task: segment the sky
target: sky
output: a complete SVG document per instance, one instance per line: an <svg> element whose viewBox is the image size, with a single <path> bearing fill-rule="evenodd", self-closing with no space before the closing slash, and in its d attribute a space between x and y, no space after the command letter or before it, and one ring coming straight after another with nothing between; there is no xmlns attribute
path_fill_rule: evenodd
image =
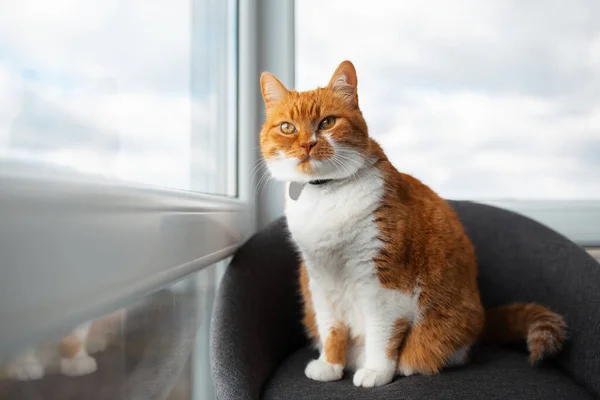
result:
<svg viewBox="0 0 600 400"><path fill-rule="evenodd" d="M357 68L359 101L373 137L378 140L395 166L401 171L414 175L445 197L460 199L496 200L503 199L600 199L600 24L596 18L600 13L600 2L593 0L556 1L538 0L522 1L434 0L416 1L296 0L296 88L302 91L326 85L336 66L345 59L351 60Z"/></svg>
<svg viewBox="0 0 600 400"><path fill-rule="evenodd" d="M372 135L380 142L397 169L414 175L446 197L476 199L600 199L600 25L594 17L600 14L600 2L593 0L543 0L482 2L475 0L369 0L296 0L296 88L303 90L325 85L336 66L344 59L351 59L358 69L360 102ZM224 164L236 152L222 133L236 124L228 114L231 103L222 94L236 85L230 67L231 1L175 0L0 0L0 158L49 163L107 177L166 187L220 193L226 192Z"/></svg>
<svg viewBox="0 0 600 400"><path fill-rule="evenodd" d="M225 44L231 18L226 1L217 3L218 7L207 11L202 0L193 7L189 0L164 1L160 0L8 0L2 2L0 17L0 158L51 164L106 177L171 188L196 190L219 193L226 189L223 182L217 182L225 157L224 141L214 134L215 129L226 130L214 124L225 101L218 93L226 76L229 53Z"/></svg>

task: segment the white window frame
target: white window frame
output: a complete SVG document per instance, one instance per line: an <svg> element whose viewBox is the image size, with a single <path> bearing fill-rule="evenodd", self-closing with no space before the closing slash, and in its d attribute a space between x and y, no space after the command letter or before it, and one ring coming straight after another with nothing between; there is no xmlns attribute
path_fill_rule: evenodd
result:
<svg viewBox="0 0 600 400"><path fill-rule="evenodd" d="M276 73L287 85L294 86L294 0L242 0L238 3L237 184L237 199L175 190L158 189L137 185L56 175L39 176L20 170L0 170L0 320L0 361L10 358L26 347L66 333L80 322L98 317L116 308L124 307L182 278L229 256L256 230L282 214L284 197L276 187L257 192L254 185L264 171L252 171L259 161L258 135L264 114L258 81L262 69ZM272 25L265 21L279 21Z"/></svg>

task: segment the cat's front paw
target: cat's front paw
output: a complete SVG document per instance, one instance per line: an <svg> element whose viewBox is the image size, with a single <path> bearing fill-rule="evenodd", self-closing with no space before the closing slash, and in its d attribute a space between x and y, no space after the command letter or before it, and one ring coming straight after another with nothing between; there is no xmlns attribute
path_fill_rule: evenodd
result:
<svg viewBox="0 0 600 400"><path fill-rule="evenodd" d="M13 379L20 380L34 380L41 379L44 375L45 370L43 365L37 360L32 358L27 359L22 361L8 366L6 371L8 376Z"/></svg>
<svg viewBox="0 0 600 400"><path fill-rule="evenodd" d="M60 366L61 371L64 375L71 376L79 376L89 374L95 372L97 368L96 360L88 355L80 355L70 359L62 359Z"/></svg>
<svg viewBox="0 0 600 400"><path fill-rule="evenodd" d="M308 378L314 380L326 382L340 380L343 374L343 366L338 364L331 364L326 362L322 360L317 359L317 360L310 361L305 370L305 373Z"/></svg>
<svg viewBox="0 0 600 400"><path fill-rule="evenodd" d="M366 368L361 368L356 371L353 378L353 382L355 386L360 387L375 387L384 385L392 381L396 372L392 369L384 370L378 370Z"/></svg>

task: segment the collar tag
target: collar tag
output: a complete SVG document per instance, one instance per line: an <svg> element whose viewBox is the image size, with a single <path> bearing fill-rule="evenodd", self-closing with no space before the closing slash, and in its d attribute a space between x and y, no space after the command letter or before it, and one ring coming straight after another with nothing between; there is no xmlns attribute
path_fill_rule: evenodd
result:
<svg viewBox="0 0 600 400"><path fill-rule="evenodd" d="M290 182L288 190L288 194L290 198L294 201L297 201L303 189L304 185L298 182Z"/></svg>

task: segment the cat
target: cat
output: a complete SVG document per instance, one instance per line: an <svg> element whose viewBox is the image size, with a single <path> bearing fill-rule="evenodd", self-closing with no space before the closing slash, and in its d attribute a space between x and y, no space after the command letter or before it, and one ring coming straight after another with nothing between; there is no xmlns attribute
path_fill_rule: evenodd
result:
<svg viewBox="0 0 600 400"><path fill-rule="evenodd" d="M299 280L303 302L303 322L307 333L319 350L319 357L309 362L305 370L306 377L319 381L341 380L344 370L352 372L354 386L373 387L388 384L397 375L436 374L446 367L464 365L468 360L470 347L483 336L492 342L502 343L516 339L527 341L531 363L558 353L565 339L566 324L561 316L538 304L514 304L487 311L483 309L477 284L477 265L474 249L459 220L447 202L414 177L398 172L390 162L377 142L371 138L358 103L356 70L351 62L345 61L338 66L326 87L304 92L288 90L275 76L267 72L261 75L260 84L266 109L266 120L260 134L261 152L271 176L279 181L300 183L303 187L297 200L287 200L285 210L289 232L301 256Z"/></svg>
<svg viewBox="0 0 600 400"><path fill-rule="evenodd" d="M57 370L67 376L78 376L85 375L95 372L97 368L96 360L91 355L104 350L115 337L121 329L124 318L125 309L121 309L107 315L78 325L70 332L59 340L45 342L35 347L25 350L17 357L4 366L4 374L9 378L17 380L35 380L43 378L47 372Z"/></svg>

